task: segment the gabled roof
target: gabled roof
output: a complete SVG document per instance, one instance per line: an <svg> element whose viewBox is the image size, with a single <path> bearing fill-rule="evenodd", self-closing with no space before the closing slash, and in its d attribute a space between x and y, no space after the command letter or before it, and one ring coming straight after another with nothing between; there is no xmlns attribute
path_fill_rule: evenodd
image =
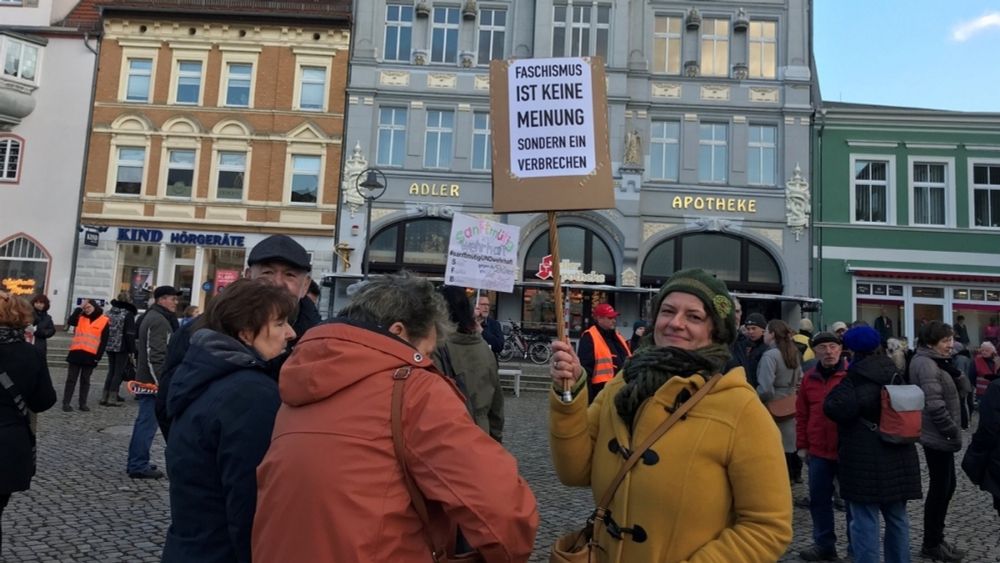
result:
<svg viewBox="0 0 1000 563"><path fill-rule="evenodd" d="M98 0L81 0L58 25L65 27L78 28L83 31L98 30L100 27L100 16L97 7Z"/></svg>

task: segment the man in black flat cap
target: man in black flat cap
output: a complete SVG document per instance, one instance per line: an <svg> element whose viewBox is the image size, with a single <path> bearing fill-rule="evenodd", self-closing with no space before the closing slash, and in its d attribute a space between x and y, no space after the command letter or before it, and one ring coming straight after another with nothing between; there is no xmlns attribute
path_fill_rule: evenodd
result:
<svg viewBox="0 0 1000 563"><path fill-rule="evenodd" d="M298 314L292 325L297 337L289 343L286 353L268 363L275 377L297 341L307 330L320 323L321 319L315 303L306 296L311 280L311 261L308 252L292 238L286 235L271 235L254 246L248 257L245 277L252 279L265 279L286 289L299 300ZM189 323L177 333L171 342L167 356L167 360L156 401L156 417L165 439L169 433L170 421L166 411L167 391L172 373L182 361L187 351L191 335L199 323Z"/></svg>
<svg viewBox="0 0 1000 563"><path fill-rule="evenodd" d="M176 314L178 299L181 292L171 286L160 286L155 289L154 298L155 302L142 317L137 330L137 342L138 354L136 370L136 381L147 384L160 385L165 371L168 345L179 324ZM155 399L152 393L136 395L139 407L134 424L129 447L126 471L130 477L144 479L160 479L164 474L150 463L150 449L156 432L157 420L155 413Z"/></svg>

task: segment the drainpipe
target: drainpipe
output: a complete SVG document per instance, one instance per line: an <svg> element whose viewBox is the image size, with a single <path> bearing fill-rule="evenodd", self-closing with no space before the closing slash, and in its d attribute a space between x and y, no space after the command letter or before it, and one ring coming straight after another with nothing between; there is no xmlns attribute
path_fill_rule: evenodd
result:
<svg viewBox="0 0 1000 563"><path fill-rule="evenodd" d="M82 229L82 208L85 195L91 137L94 115L94 103L96 95L97 80L99 67L100 31L96 39L96 48L90 46L89 42L90 36L89 32L85 32L83 40L84 46L95 55L87 123L85 131L85 141L83 159L81 166L81 175L75 226L76 240L73 249L71 261L69 285L69 293L66 297L67 303L67 311L72 311L73 299L75 292L75 281L80 243L79 234ZM103 8L98 6L99 21L103 22Z"/></svg>
<svg viewBox="0 0 1000 563"><path fill-rule="evenodd" d="M824 195L823 184L823 164L824 160L823 143L823 137L825 126L826 109L819 109L816 113L819 119L820 126L817 133L816 146L816 153L819 157L816 161L816 165L814 186L818 193L814 217L818 217L820 221L824 221L823 212L823 199ZM816 252L816 260L810 260L811 267L815 268L818 263L819 276L812 273L815 287L815 296L822 298L823 286L822 272L823 246L823 231L825 227L817 226L814 218L814 237ZM820 326L824 326L825 307L821 306L819 318Z"/></svg>

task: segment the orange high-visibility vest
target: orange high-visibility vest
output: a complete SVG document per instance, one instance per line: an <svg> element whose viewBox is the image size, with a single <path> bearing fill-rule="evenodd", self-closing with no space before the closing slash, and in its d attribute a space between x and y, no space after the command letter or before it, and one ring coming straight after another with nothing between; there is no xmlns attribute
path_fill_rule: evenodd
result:
<svg viewBox="0 0 1000 563"><path fill-rule="evenodd" d="M91 321L88 317L81 315L79 318L70 347L70 351L76 350L80 350L96 356L100 348L101 337L103 331L108 324L109 320L107 316L101 315L98 319Z"/></svg>
<svg viewBox="0 0 1000 563"><path fill-rule="evenodd" d="M591 374L591 383L596 384L606 383L612 379L615 375L615 369L613 363L613 355L603 336L600 332L596 324L584 332L591 335L594 345L595 365L593 374ZM619 334L615 332L616 337L625 351L628 357L631 357L631 352L627 341Z"/></svg>

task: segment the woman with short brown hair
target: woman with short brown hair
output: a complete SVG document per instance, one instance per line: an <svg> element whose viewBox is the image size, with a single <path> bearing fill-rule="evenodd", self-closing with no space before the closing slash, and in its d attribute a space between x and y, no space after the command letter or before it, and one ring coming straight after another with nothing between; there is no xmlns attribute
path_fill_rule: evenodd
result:
<svg viewBox="0 0 1000 563"><path fill-rule="evenodd" d="M2 457L0 464L0 518L13 492L28 490L31 479L35 472L35 441L32 419L34 414L48 409L57 401L45 359L41 352L25 341L24 330L33 319L32 307L23 300L4 292L0 292L0 450ZM2 522L0 522L0 554L2 554Z"/></svg>

